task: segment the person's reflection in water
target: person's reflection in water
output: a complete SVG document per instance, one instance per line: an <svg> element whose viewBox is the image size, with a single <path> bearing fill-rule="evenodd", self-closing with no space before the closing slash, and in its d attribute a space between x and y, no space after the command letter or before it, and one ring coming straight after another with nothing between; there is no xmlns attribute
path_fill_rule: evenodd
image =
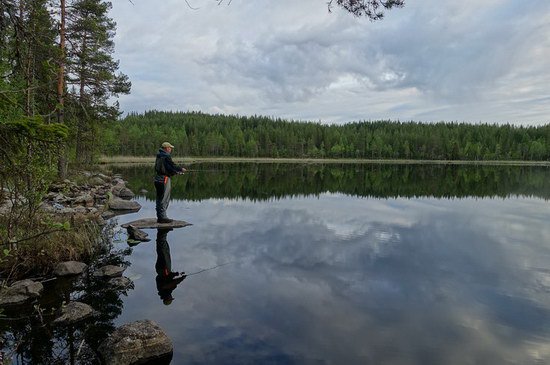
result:
<svg viewBox="0 0 550 365"><path fill-rule="evenodd" d="M156 245L157 259L155 267L157 273L156 282L158 294L165 305L169 305L174 299L172 295L173 290L186 278L185 273L173 272L172 269L170 251L169 245L167 239L167 233L173 230L170 228L166 228L162 229L158 229L157 232Z"/></svg>

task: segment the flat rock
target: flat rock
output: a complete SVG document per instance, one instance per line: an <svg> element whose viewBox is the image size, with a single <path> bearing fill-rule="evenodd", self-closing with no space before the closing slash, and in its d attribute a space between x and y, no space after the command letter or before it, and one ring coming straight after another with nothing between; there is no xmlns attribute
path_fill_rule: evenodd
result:
<svg viewBox="0 0 550 365"><path fill-rule="evenodd" d="M56 318L53 322L55 324L72 324L92 316L94 312L92 308L88 305L84 303L78 302L71 302L61 308L60 312L60 316Z"/></svg>
<svg viewBox="0 0 550 365"><path fill-rule="evenodd" d="M36 282L29 279L25 279L14 283L9 287L0 290L0 305L14 305L23 303L33 298L40 296L43 290L43 286L40 282Z"/></svg>
<svg viewBox="0 0 550 365"><path fill-rule="evenodd" d="M54 270L54 274L57 276L65 276L78 275L82 273L87 267L88 266L84 263L75 261L69 261L65 262L62 262L57 265Z"/></svg>
<svg viewBox="0 0 550 365"><path fill-rule="evenodd" d="M150 360L164 356L173 352L173 346L170 339L158 324L150 320L142 320L127 324L118 328L105 340L101 344L98 349L106 365L126 365L138 363L143 363Z"/></svg>
<svg viewBox="0 0 550 365"><path fill-rule="evenodd" d="M134 211L138 211L141 209L141 205L138 202L125 200L117 197L113 197L108 203L109 207L109 209L113 210Z"/></svg>
<svg viewBox="0 0 550 365"><path fill-rule="evenodd" d="M180 228L188 226L193 224L180 220L174 220L170 223L157 223L157 218L144 218L146 219L141 219L126 223L121 225L122 228L127 228L131 226L141 229L150 228Z"/></svg>
<svg viewBox="0 0 550 365"><path fill-rule="evenodd" d="M125 268L123 267L111 265L107 265L100 268L92 274L96 277L104 277L109 278L120 277L125 270Z"/></svg>

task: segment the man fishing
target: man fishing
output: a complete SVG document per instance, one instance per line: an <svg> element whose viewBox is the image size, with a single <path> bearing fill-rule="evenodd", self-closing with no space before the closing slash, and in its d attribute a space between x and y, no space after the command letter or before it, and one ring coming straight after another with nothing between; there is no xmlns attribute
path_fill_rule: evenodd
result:
<svg viewBox="0 0 550 365"><path fill-rule="evenodd" d="M171 154L174 146L168 142L163 142L156 156L155 167L156 175L154 179L154 183L156 191L156 205L157 223L170 223L174 220L168 218L167 213L167 209L169 204L171 188L171 176L178 174L183 174L186 170L186 169L177 165L172 161Z"/></svg>

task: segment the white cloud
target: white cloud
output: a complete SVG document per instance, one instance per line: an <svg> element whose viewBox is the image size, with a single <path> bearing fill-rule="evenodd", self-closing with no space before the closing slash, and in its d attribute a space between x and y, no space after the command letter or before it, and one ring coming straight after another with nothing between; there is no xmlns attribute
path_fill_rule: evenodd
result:
<svg viewBox="0 0 550 365"><path fill-rule="evenodd" d="M328 14L325 2L314 0L296 2L291 0L242 2L233 1L230 6L217 6L215 1L199 0L190 3L199 10L192 10L182 1L169 0L158 3L136 0L133 5L129 2L115 2L112 16L118 22L117 53L122 71L129 75L133 83L134 95L120 97L124 111L155 109L189 110L199 108L207 112L271 115L289 118L342 122L361 119L392 119L430 121L504 122L549 123L550 73L546 60L550 58L550 3L542 0L514 1L499 0L485 1L409 1L404 8L389 11L384 20L372 23L364 19L356 19L340 10Z"/></svg>

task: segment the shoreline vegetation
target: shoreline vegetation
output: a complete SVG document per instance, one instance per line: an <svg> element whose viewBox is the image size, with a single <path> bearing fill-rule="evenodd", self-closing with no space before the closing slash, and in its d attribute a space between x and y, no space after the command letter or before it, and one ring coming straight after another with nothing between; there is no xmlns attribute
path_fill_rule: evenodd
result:
<svg viewBox="0 0 550 365"><path fill-rule="evenodd" d="M431 164L442 165L475 165L530 166L550 166L550 161L532 161L510 160L425 160L399 159L363 159L341 158L332 159L324 158L270 158L258 157L254 158L240 157L178 157L176 152L172 159L177 163L189 164L198 163L277 163L320 164L392 164L425 165ZM141 156L100 156L97 163L101 165L120 164L152 164L156 160L153 151L151 157Z"/></svg>
<svg viewBox="0 0 550 365"><path fill-rule="evenodd" d="M64 261L88 261L101 250L110 237L105 236L108 225L107 220L114 216L137 211L142 207L133 200L134 193L126 187L126 181L119 175L106 175L100 172L80 171L74 170L69 179L54 182L48 186L44 194L40 194L40 199L33 205L32 215L29 216L28 198L13 191L5 196L0 193L0 226L7 227L0 232L0 289L7 282L31 276L40 276L49 275L58 263Z"/></svg>

